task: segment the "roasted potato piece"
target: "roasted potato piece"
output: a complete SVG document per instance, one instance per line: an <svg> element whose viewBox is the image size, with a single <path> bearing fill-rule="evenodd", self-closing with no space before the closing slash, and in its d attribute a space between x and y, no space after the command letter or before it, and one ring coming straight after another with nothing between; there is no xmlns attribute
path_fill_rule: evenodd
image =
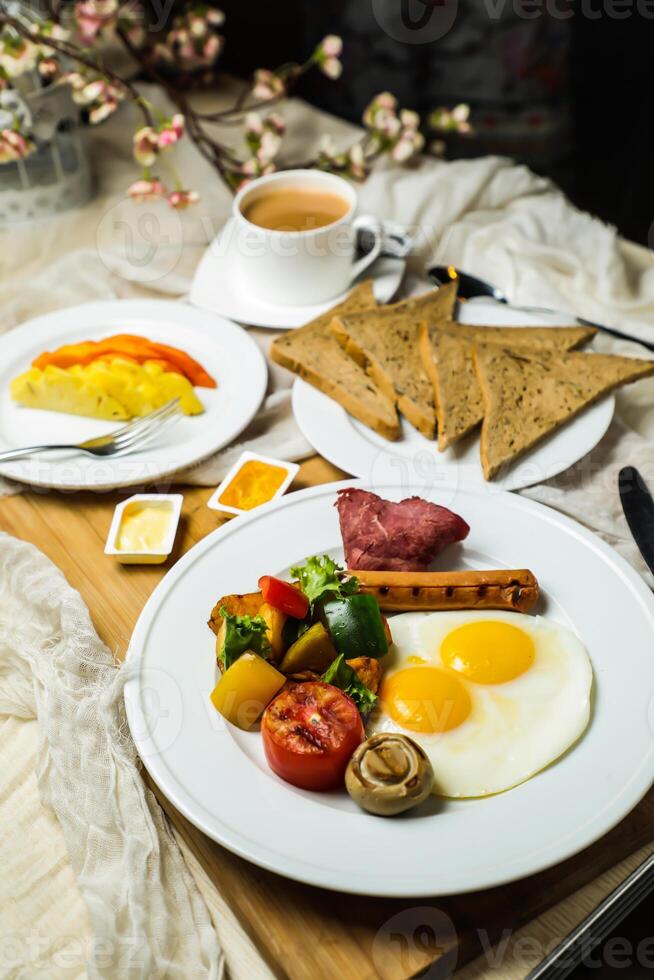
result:
<svg viewBox="0 0 654 980"><path fill-rule="evenodd" d="M232 594L224 596L218 600L212 611L208 625L217 636L222 623L222 617L220 613L221 606L225 606L229 614L234 615L249 615L254 616L258 614L263 603L262 593L260 591L244 594Z"/></svg>
<svg viewBox="0 0 654 980"><path fill-rule="evenodd" d="M277 662L282 656L285 649L285 645L283 637L283 631L284 625L288 617L282 611L267 603L263 603L258 610L258 614L262 616L268 627L268 640L272 649L273 659Z"/></svg>
<svg viewBox="0 0 654 980"><path fill-rule="evenodd" d="M373 658L361 657L345 661L354 671L357 675L358 679L370 689L373 693L377 694L379 689L383 671L380 662ZM322 672L318 672L314 670L304 670L290 674L288 680L292 682L302 682L312 680L320 680Z"/></svg>
<svg viewBox="0 0 654 980"><path fill-rule="evenodd" d="M358 679L370 689L373 693L378 694L383 669L378 659L367 657L359 657L345 661L354 671L357 675Z"/></svg>
<svg viewBox="0 0 654 980"><path fill-rule="evenodd" d="M279 668L286 674L297 674L306 671L315 671L322 674L337 655L336 649L326 628L321 622L316 622L288 648Z"/></svg>
<svg viewBox="0 0 654 980"><path fill-rule="evenodd" d="M306 670L288 676L288 681L295 683L309 681L319 681L321 676L320 674L314 671Z"/></svg>

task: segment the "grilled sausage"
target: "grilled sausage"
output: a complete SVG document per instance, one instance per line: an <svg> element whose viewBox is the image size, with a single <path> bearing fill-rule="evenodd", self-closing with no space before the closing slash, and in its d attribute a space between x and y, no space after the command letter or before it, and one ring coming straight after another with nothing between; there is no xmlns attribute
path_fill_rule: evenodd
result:
<svg viewBox="0 0 654 980"><path fill-rule="evenodd" d="M387 612L431 610L480 609L507 609L526 613L534 606L539 596L539 586L533 573L527 569L511 570L501 569L477 571L471 570L444 572L396 572L353 570L349 573L355 575L359 581L361 591L375 596L381 609Z"/></svg>

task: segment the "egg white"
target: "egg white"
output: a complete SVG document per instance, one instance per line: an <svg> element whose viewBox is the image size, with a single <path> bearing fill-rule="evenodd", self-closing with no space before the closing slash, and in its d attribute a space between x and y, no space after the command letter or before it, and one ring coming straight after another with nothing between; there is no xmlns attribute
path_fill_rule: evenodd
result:
<svg viewBox="0 0 654 980"><path fill-rule="evenodd" d="M432 763L435 775L434 794L449 797L480 797L504 791L528 779L562 755L583 733L589 723L592 669L586 650L574 633L559 624L541 617L501 611L464 611L460 612L403 613L389 619L394 643L384 663L384 678L414 665L408 657L421 657L426 663L419 666L444 667L439 654L441 641L454 629L476 620L501 620L523 629L534 641L535 655L532 666L514 680L494 685L476 683L455 672L471 698L471 712L460 726L445 732L431 734L403 729L384 710L380 703L368 725L369 734L386 731L402 732L420 744Z"/></svg>

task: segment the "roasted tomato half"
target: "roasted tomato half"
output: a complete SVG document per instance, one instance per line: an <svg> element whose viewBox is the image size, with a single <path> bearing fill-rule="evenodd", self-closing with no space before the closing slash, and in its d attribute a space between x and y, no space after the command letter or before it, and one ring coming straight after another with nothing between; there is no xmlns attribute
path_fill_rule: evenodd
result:
<svg viewBox="0 0 654 980"><path fill-rule="evenodd" d="M331 685L316 681L295 684L278 695L268 706L263 714L261 727L266 758L272 770L285 781L308 790L327 790L342 785L347 764L355 749L366 736L359 712L353 701L339 689Z"/></svg>

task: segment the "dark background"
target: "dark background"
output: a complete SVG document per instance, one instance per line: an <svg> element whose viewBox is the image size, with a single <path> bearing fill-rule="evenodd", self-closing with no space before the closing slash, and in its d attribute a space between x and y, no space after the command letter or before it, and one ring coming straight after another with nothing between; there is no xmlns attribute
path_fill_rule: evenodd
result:
<svg viewBox="0 0 654 980"><path fill-rule="evenodd" d="M496 152L512 157L553 178L580 207L617 226L623 235L648 245L654 215L652 112L654 91L654 0L582 0L543 0L539 15L533 17L534 0L459 0L454 25L441 40L409 44L391 39L380 26L374 11L374 2L400 4L399 0L278 0L273 4L246 4L241 0L221 0L227 18L223 31L227 41L220 68L245 77L256 67L275 67L288 59L302 61L324 34L336 33L344 37L344 74L335 83L313 72L302 81L298 93L311 102L356 122L372 96L383 89L392 90L404 107L417 109L425 119L432 108L464 101L471 105L475 137L451 141L447 151L450 158ZM457 0L410 0L411 4L444 6ZM569 11L571 16L552 16L547 10ZM642 13L648 3L649 17Z"/></svg>

